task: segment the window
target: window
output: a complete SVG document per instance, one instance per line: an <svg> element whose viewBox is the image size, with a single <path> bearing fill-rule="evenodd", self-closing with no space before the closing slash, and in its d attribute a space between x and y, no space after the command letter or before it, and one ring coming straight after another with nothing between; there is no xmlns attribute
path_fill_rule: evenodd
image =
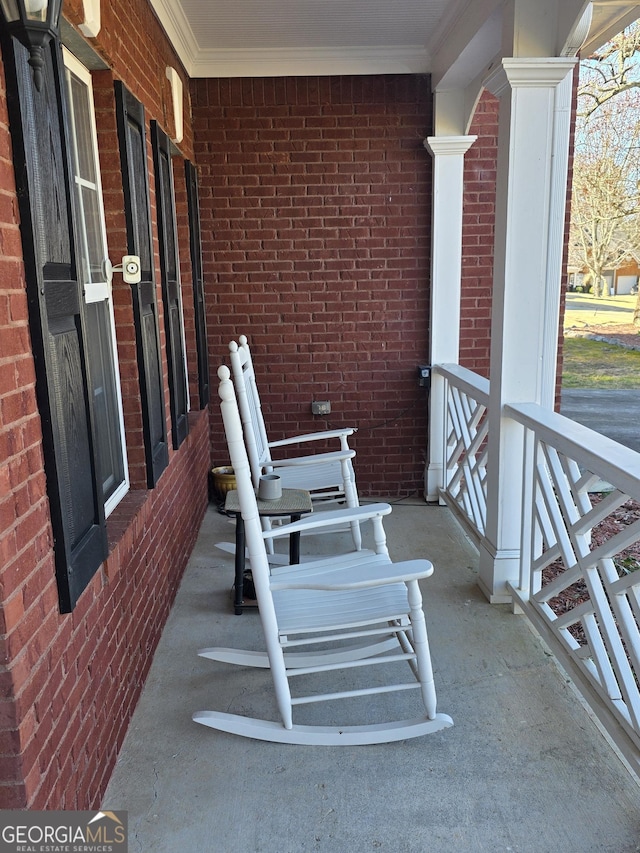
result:
<svg viewBox="0 0 640 853"><path fill-rule="evenodd" d="M177 237L175 198L170 139L155 121L151 121L151 130L156 182L156 195L158 211L158 229L160 252L161 280L164 308L173 446L177 450L188 433L188 420L189 400L186 365L184 331Z"/></svg>
<svg viewBox="0 0 640 853"><path fill-rule="evenodd" d="M86 305L87 337L87 357L90 371L100 477L105 508L105 515L109 515L128 490L129 486L115 331L115 327L110 277L106 273L107 248L92 90L90 73L65 49L64 53L65 73L70 115L70 133L79 254L78 267Z"/></svg>
<svg viewBox="0 0 640 853"><path fill-rule="evenodd" d="M141 259L141 283L131 286L142 411L142 417L148 488L154 488L168 464L168 450L157 302L153 262L153 242L151 230L151 210L146 155L145 114L143 105L119 81L115 81L116 111L124 193L128 251Z"/></svg>
<svg viewBox="0 0 640 853"><path fill-rule="evenodd" d="M187 192L193 291L194 295L194 309L198 373L198 383L199 405L201 409L205 408L209 401L210 385L207 340L206 315L201 243L201 235L197 172L195 167L190 161L185 161L185 176Z"/></svg>

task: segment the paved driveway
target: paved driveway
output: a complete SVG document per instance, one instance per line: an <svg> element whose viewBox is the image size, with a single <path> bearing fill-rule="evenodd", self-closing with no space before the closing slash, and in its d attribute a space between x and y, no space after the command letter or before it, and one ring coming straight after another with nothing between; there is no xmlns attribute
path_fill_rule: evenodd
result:
<svg viewBox="0 0 640 853"><path fill-rule="evenodd" d="M640 389L621 390L563 389L561 396L561 414L574 420L628 447L640 452Z"/></svg>

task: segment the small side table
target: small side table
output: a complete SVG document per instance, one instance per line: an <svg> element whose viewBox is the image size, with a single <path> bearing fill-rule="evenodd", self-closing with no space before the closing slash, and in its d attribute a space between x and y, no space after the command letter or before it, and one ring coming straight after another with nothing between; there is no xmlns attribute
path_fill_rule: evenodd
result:
<svg viewBox="0 0 640 853"><path fill-rule="evenodd" d="M244 603L245 541L244 522L241 515L237 489L227 492L224 510L227 513L236 517L234 609L236 615L240 615L246 607L256 607ZM304 490L284 488L280 499L267 501L257 498L258 511L260 516L271 517L289 516L292 522L297 521L306 513L312 512L312 506L310 493ZM291 565L300 563L300 532L289 535L289 561Z"/></svg>

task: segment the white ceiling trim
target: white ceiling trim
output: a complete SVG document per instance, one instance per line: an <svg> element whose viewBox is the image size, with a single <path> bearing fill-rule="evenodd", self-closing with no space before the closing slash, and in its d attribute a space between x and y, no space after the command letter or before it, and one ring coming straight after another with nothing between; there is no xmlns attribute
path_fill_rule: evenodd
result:
<svg viewBox="0 0 640 853"><path fill-rule="evenodd" d="M359 47L244 50L204 50L197 52L192 61L192 77L245 77L354 75L385 74L429 73L431 64L429 55L423 45L404 47Z"/></svg>
<svg viewBox="0 0 640 853"><path fill-rule="evenodd" d="M181 4L171 0L150 0L152 6L167 35L186 70L187 74L191 77L198 76L193 73L193 59L200 50L188 20Z"/></svg>

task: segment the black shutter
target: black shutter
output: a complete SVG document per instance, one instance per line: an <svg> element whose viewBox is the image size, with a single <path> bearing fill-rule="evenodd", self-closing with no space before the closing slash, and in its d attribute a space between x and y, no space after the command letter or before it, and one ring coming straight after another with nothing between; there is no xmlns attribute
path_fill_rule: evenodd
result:
<svg viewBox="0 0 640 853"><path fill-rule="evenodd" d="M201 410L207 407L210 398L209 379L209 369L206 322L206 306L205 302L201 242L201 234L197 170L190 161L185 161L185 174L187 191L193 288L196 343L198 364L199 402Z"/></svg>
<svg viewBox="0 0 640 853"><path fill-rule="evenodd" d="M156 177L156 202L158 214L158 241L160 245L160 273L162 281L162 301L164 305L164 327L167 344L167 365L169 369L169 399L171 407L171 430L174 450L178 449L189 433L187 378L185 368L184 345L184 330L180 292L180 263L176 233L176 203L171 160L171 144L169 138L156 121L151 121L151 144L153 148L153 161Z"/></svg>
<svg viewBox="0 0 640 853"><path fill-rule="evenodd" d="M148 487L153 489L168 463L168 453L157 304L155 287L145 128L144 106L117 80L115 85L118 131L124 190L128 253L139 256L141 261L141 283L132 286L132 293L141 399Z"/></svg>
<svg viewBox="0 0 640 853"><path fill-rule="evenodd" d="M28 51L14 39L6 37L3 44L14 159L20 214L31 336L36 367L38 402L42 423L44 459L54 541L55 566L61 612L70 612L108 552L101 484L98 469L85 337L84 299L76 264L70 160L67 131L64 74L59 44L53 39L44 51L45 62L41 92L34 87Z"/></svg>

